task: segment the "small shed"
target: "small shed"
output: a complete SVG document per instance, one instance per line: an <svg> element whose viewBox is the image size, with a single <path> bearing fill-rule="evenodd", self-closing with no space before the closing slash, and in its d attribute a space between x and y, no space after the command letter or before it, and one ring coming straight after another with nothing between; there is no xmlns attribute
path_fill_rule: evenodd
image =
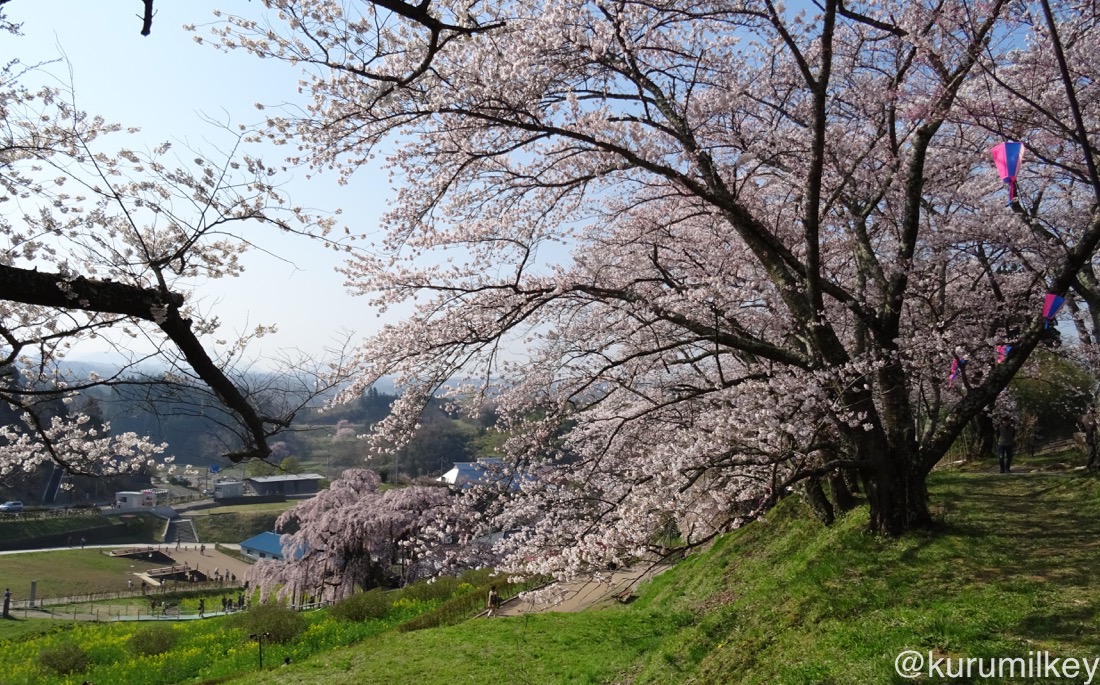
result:
<svg viewBox="0 0 1100 685"><path fill-rule="evenodd" d="M277 494L288 495L315 494L319 488L319 483L324 477L315 473L307 473L305 474L288 474L253 477L248 479L249 486L259 495L273 495Z"/></svg>
<svg viewBox="0 0 1100 685"><path fill-rule="evenodd" d="M239 497L244 496L244 483L241 481L219 481L214 483L213 488L213 496L214 500Z"/></svg>

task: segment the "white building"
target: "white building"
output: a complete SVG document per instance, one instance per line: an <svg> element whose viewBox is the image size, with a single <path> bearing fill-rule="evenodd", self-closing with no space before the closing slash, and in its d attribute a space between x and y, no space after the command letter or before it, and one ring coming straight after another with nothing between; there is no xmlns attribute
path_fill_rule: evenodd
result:
<svg viewBox="0 0 1100 685"><path fill-rule="evenodd" d="M214 483L213 488L213 498L218 499L231 498L245 496L244 483L241 481L219 481Z"/></svg>
<svg viewBox="0 0 1100 685"><path fill-rule="evenodd" d="M157 495L155 490L148 489L140 491L122 491L116 492L115 500L117 508L126 509L132 509L149 508L157 505Z"/></svg>

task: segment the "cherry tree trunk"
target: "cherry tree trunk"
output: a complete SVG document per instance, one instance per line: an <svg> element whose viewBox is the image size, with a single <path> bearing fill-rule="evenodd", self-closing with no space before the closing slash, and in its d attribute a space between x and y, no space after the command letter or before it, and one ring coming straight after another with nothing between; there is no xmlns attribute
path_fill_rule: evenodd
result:
<svg viewBox="0 0 1100 685"><path fill-rule="evenodd" d="M932 523L928 507L927 473L912 460L902 460L887 454L864 477L870 511L870 529L875 532L890 535L899 535L909 531L926 527Z"/></svg>

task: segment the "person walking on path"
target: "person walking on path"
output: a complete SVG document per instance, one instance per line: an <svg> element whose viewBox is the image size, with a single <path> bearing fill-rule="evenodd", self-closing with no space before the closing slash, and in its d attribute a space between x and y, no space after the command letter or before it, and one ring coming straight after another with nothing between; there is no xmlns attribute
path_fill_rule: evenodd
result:
<svg viewBox="0 0 1100 685"><path fill-rule="evenodd" d="M1010 473L1014 447L1016 436L1016 428L1011 418L1005 415L1002 420L999 430L998 441L998 450L1000 473Z"/></svg>

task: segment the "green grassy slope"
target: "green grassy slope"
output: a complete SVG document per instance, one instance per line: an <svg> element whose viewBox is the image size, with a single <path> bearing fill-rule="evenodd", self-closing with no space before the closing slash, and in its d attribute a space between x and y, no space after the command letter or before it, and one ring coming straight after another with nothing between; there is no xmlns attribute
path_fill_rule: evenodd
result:
<svg viewBox="0 0 1100 685"><path fill-rule="evenodd" d="M274 530L275 522L283 510L267 511L262 510L250 511L226 511L225 507L214 513L199 512L193 513L193 523L200 541L208 543L214 542L238 543L262 532Z"/></svg>
<svg viewBox="0 0 1100 685"><path fill-rule="evenodd" d="M41 518L32 514L26 515L11 515L0 522L0 542L18 541L42 536L77 532L102 525L111 522L97 513L80 513L67 516L61 516Z"/></svg>
<svg viewBox="0 0 1100 685"><path fill-rule="evenodd" d="M633 604L579 614L478 620L446 629L383 635L326 657L237 679L233 683L495 683L757 683L824 684L912 682L895 675L894 658L905 649L953 657L1028 657L1029 653L1048 649L1055 657L1100 657L1100 637L1094 629L1100 606L1097 565L1100 540L1100 482L1090 478L1050 474L1011 475L940 473L933 476L933 501L946 504L942 530L895 540L866 535L866 511L856 510L827 530L808 518L797 501L789 499L763 520L721 540L709 551L693 556L653 582ZM951 682L1049 682L1037 680L975 677Z"/></svg>
<svg viewBox="0 0 1100 685"><path fill-rule="evenodd" d="M823 530L785 506L761 525L750 526L708 554L697 556L656 581L641 603L641 607L691 607L699 621L665 644L659 656L648 660L636 681L640 683L863 683L908 682L894 674L894 658L907 648L938 657L1026 657L1042 649L1063 657L1100 657L1100 638L1093 629L1100 604L1097 569L1100 516L1097 481L1054 475L937 474L933 481L934 499L947 503L944 530L892 540L866 535L866 511L856 511L829 530ZM1031 682L998 679L963 682Z"/></svg>

